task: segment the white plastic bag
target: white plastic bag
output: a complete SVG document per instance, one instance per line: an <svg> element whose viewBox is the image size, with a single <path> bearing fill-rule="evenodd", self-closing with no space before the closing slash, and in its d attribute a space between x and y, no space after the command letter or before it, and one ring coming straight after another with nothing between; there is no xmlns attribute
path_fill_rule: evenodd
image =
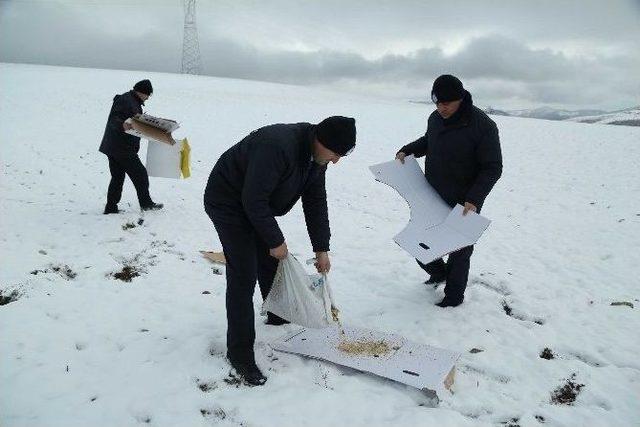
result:
<svg viewBox="0 0 640 427"><path fill-rule="evenodd" d="M263 313L269 311L293 323L312 328L325 328L334 324L331 308L333 304L332 297L326 275L315 274L309 276L303 266L293 255L289 254L285 259L280 261L277 270L272 287L262 306Z"/></svg>

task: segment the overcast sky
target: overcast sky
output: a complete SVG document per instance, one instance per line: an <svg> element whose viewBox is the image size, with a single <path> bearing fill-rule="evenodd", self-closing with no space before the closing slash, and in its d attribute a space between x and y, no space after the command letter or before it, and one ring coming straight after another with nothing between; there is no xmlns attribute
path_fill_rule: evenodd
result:
<svg viewBox="0 0 640 427"><path fill-rule="evenodd" d="M415 100L425 100L435 77L447 73L458 75L479 105L500 108L560 107L616 109L640 105L640 0L512 0L498 1L324 0L320 1L286 0L198 0L197 17L203 74L297 84L326 86ZM184 16L181 0L48 0L0 0L0 61L171 72L180 72Z"/></svg>

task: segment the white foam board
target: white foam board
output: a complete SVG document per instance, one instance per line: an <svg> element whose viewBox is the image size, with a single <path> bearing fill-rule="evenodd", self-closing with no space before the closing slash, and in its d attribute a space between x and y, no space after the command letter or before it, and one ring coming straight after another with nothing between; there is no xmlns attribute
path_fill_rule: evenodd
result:
<svg viewBox="0 0 640 427"><path fill-rule="evenodd" d="M149 140L147 151L146 167L149 176L179 179L181 175L180 160L181 162L181 144L170 145Z"/></svg>
<svg viewBox="0 0 640 427"><path fill-rule="evenodd" d="M312 329L302 328L269 345L275 350L320 359L361 371L370 373L417 388L435 397L440 397L453 383L456 362L460 355L452 351L413 342L399 335L358 328L344 328L345 338L349 340L384 340L392 349L389 353L376 357L368 355L352 355L337 349L341 339L340 328L331 327L323 329Z"/></svg>
<svg viewBox="0 0 640 427"><path fill-rule="evenodd" d="M428 263L464 247L475 244L489 225L490 220L474 212L469 212L463 216L462 212L464 208L458 204L452 209L427 182L421 169L414 156L407 156L403 165L398 159L369 167L376 180L392 187L406 200L410 208L410 220L403 230L394 237L394 241L406 251L423 263Z"/></svg>

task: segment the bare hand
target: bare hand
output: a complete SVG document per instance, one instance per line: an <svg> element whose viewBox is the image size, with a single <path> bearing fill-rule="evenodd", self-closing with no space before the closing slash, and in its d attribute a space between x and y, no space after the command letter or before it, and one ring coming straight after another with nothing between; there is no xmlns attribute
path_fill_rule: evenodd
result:
<svg viewBox="0 0 640 427"><path fill-rule="evenodd" d="M281 245L275 248L271 248L269 251L270 256L271 256L279 260L282 260L286 258L288 254L288 249L285 241Z"/></svg>
<svg viewBox="0 0 640 427"><path fill-rule="evenodd" d="M130 123L124 122L123 123L123 129L126 131L132 129L133 127Z"/></svg>
<svg viewBox="0 0 640 427"><path fill-rule="evenodd" d="M316 255L316 261L314 264L318 272L318 273L325 274L329 272L331 267L331 265L329 257L327 252L317 252Z"/></svg>
<svg viewBox="0 0 640 427"><path fill-rule="evenodd" d="M406 155L404 152L399 152L396 154L396 158L398 161L399 159L401 163L404 164Z"/></svg>
<svg viewBox="0 0 640 427"><path fill-rule="evenodd" d="M473 204L469 202L465 202L463 212L463 216L467 214L470 211L477 212L477 207Z"/></svg>

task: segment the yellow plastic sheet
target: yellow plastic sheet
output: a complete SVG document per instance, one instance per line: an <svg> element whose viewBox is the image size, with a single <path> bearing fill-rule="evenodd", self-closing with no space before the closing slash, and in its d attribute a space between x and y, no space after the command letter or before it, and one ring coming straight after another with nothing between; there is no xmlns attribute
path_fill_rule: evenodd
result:
<svg viewBox="0 0 640 427"><path fill-rule="evenodd" d="M181 150L181 170L183 178L186 178L190 177L190 152L191 150L187 138L184 138L181 142L182 145Z"/></svg>

